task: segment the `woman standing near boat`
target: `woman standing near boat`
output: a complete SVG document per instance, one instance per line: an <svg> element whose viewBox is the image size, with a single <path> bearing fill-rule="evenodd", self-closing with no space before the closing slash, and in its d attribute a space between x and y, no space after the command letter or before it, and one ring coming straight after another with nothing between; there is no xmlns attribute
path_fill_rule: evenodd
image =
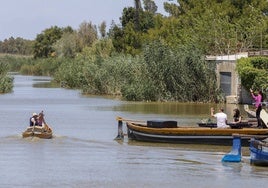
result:
<svg viewBox="0 0 268 188"><path fill-rule="evenodd" d="M260 113L262 109L262 104L261 104L263 100L263 95L261 90L260 89L257 95L254 94L252 89L250 89L250 91L251 95L255 102L254 103L255 105L256 115L258 126L256 127L261 128L262 126L262 121L261 123Z"/></svg>

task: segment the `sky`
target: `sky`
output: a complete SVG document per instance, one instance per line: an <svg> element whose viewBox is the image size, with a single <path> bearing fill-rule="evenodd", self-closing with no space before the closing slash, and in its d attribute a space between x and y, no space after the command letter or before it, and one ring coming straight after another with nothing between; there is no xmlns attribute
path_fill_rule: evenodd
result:
<svg viewBox="0 0 268 188"><path fill-rule="evenodd" d="M98 26L101 22L105 21L108 29L109 29L113 19L118 24L120 23L119 19L122 15L123 8L126 7L134 6L134 0L0 0L1 9L0 10L0 41L13 37L15 38L20 37L25 39L34 40L39 33L52 26L65 27L70 26L74 29L78 29L80 24L85 21L90 22ZM155 0L155 2L158 7L158 12L165 15L166 14L163 8L163 3L169 0Z"/></svg>

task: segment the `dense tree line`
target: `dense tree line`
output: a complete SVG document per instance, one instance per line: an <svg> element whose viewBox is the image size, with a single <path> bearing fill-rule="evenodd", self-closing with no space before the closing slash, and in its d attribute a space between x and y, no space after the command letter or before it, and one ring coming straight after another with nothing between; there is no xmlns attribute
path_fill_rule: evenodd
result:
<svg viewBox="0 0 268 188"><path fill-rule="evenodd" d="M264 0L240 0L236 1L230 0L205 0L201 1L193 0L177 0L177 3L164 3L165 9L170 15L168 18L149 10L135 9L131 7L125 8L121 17L122 27L114 26L111 30L111 34L117 51L135 54L140 52L139 50L144 42L150 42L160 38L170 46L198 44L199 48L203 50L205 54L215 55L224 54L230 54L262 48L267 48L267 17L268 3ZM139 19L135 19L137 11Z"/></svg>
<svg viewBox="0 0 268 188"><path fill-rule="evenodd" d="M267 41L267 18L268 2L264 0L240 0L236 1L230 0L205 0L201 1L193 0L177 0L177 3L171 3L175 1L164 2L164 7L169 16L164 16L161 14L157 13L157 6L153 0L143 0L143 7L140 0L135 0L135 6L131 7L127 7L123 9L121 19L121 24L112 24L107 34L106 31L106 23L104 22L97 26L90 22L83 22L76 31L68 25L66 28L60 28L56 26L46 29L42 33L38 34L34 41L25 40L21 38L10 38L0 42L0 53L25 54L32 54L36 57L49 57L55 55L72 57L77 53L81 52L84 47L90 47L95 40L100 40L108 35L113 42L116 52L134 55L142 53L143 45L160 39L169 46L188 45L195 44L207 54L219 55L220 54L229 54L268 47Z"/></svg>
<svg viewBox="0 0 268 188"><path fill-rule="evenodd" d="M77 30L70 27L60 28L56 26L46 29L39 34L33 42L33 55L35 59L22 64L21 70L25 73L53 75L56 81L63 83L66 87L82 89L84 93L105 94L119 94L129 100L165 100L188 101L220 101L220 92L216 86L216 79L214 71L215 65L204 61L205 55L223 55L268 48L267 40L268 29L267 18L268 4L267 0L205 0L201 1L195 0L181 0L164 2L164 8L169 15L165 16L157 12L157 6L153 0L134 0L134 6L122 9L121 24L112 23L110 28L106 29L106 22L102 22L98 27L91 22L83 22Z"/></svg>
<svg viewBox="0 0 268 188"><path fill-rule="evenodd" d="M33 41L24 39L19 37L15 38L11 37L8 39L3 40L5 41L0 41L0 53L11 54L29 55L32 55L33 51Z"/></svg>

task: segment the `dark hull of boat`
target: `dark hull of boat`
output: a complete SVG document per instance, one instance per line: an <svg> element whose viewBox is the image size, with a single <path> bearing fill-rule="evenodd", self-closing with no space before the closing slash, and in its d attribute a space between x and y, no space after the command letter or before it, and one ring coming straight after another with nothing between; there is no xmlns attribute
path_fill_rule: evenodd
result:
<svg viewBox="0 0 268 188"><path fill-rule="evenodd" d="M193 144L212 145L217 145L228 146L232 145L232 136L194 136L196 135L190 136L170 136L160 135L148 134L135 131L130 131L130 134L128 134L128 137L134 140L148 142L170 143L179 144ZM242 145L246 146L250 145L248 143L248 139L242 139Z"/></svg>
<svg viewBox="0 0 268 188"><path fill-rule="evenodd" d="M217 124L215 123L197 123L199 127L205 127L216 128L217 126Z"/></svg>
<svg viewBox="0 0 268 188"><path fill-rule="evenodd" d="M233 123L229 123L226 125L228 125L233 129L238 129L252 127L253 125L252 123L246 122L242 122L240 123L236 123L238 124ZM198 123L199 127L205 127L216 128L217 126L217 124L215 123Z"/></svg>
<svg viewBox="0 0 268 188"><path fill-rule="evenodd" d="M262 139L267 138L268 134L268 130L263 130L250 128L244 129L229 129L205 128L201 127L191 128L151 128L149 127L136 125L132 123L127 122L128 134L128 138L139 141L150 142L174 143L183 144L196 144L219 145L232 145L233 138L233 134L244 134L257 135L263 137ZM249 138L241 138L241 142L243 146L249 146Z"/></svg>
<svg viewBox="0 0 268 188"><path fill-rule="evenodd" d="M250 143L250 162L252 165L259 166L268 166L268 147L265 147L260 144L260 141L252 140Z"/></svg>

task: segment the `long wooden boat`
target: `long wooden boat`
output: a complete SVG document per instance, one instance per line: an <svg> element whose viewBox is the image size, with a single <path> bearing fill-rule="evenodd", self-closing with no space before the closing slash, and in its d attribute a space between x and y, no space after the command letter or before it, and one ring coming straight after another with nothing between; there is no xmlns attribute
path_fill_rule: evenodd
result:
<svg viewBox="0 0 268 188"><path fill-rule="evenodd" d="M252 165L261 166L268 166L268 143L263 141L262 141L252 138L250 141L250 162Z"/></svg>
<svg viewBox="0 0 268 188"><path fill-rule="evenodd" d="M22 137L24 138L29 137L36 137L44 139L49 139L53 137L53 132L51 128L50 128L46 130L40 126L29 126L31 127L27 127L25 131L22 133Z"/></svg>
<svg viewBox="0 0 268 188"><path fill-rule="evenodd" d="M177 127L174 122L156 122L156 126L154 126L154 122L148 123L139 123L131 121L126 121L128 138L131 139L140 141L155 142L177 143L186 144L201 144L224 145L232 145L233 136L231 135L236 134L257 135L259 139L264 139L268 137L268 129L249 128L233 129L229 128L221 129L223 128L203 127ZM243 146L249 146L248 138L242 138L241 142Z"/></svg>

